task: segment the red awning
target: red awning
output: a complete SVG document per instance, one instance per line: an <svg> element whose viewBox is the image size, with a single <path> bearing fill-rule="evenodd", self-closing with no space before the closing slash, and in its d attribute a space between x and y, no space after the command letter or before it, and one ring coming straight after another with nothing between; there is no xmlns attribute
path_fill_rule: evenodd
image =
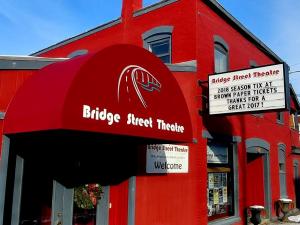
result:
<svg viewBox="0 0 300 225"><path fill-rule="evenodd" d="M116 45L104 49L96 53L76 57L67 61L54 63L40 70L22 86L12 101L6 114L4 129L4 134L12 134L34 132L38 131L59 130L87 131L94 132L147 138L180 142L191 142L192 135L190 115L184 97L178 84L170 71L160 60L144 49L129 45Z"/></svg>

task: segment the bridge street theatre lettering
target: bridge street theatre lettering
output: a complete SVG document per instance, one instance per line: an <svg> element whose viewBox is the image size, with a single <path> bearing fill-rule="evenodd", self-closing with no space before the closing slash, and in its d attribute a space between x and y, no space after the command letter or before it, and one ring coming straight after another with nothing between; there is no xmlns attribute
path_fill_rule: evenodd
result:
<svg viewBox="0 0 300 225"><path fill-rule="evenodd" d="M277 64L279 65L274 65L232 72L210 75L209 78L209 115L234 113L243 112L247 112L267 110L278 109L286 109L286 92L285 85L286 85L284 73L284 64Z"/></svg>
<svg viewBox="0 0 300 225"><path fill-rule="evenodd" d="M146 172L149 173L188 173L188 160L189 150L188 146L177 145L165 144L154 144L152 145L147 145L146 164Z"/></svg>

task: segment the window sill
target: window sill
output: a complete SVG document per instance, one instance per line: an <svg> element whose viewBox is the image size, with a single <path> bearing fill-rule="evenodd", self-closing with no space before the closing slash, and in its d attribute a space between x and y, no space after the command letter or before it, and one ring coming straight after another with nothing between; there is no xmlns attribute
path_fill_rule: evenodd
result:
<svg viewBox="0 0 300 225"><path fill-rule="evenodd" d="M262 118L264 117L263 113L252 113L251 115L255 117Z"/></svg>
<svg viewBox="0 0 300 225"><path fill-rule="evenodd" d="M277 124L282 125L284 125L284 122L283 121L277 120Z"/></svg>
<svg viewBox="0 0 300 225"><path fill-rule="evenodd" d="M0 112L0 120L4 120L5 116L5 112Z"/></svg>
<svg viewBox="0 0 300 225"><path fill-rule="evenodd" d="M207 224L211 225L230 225L237 222L241 221L240 217L236 216L232 216L234 217L229 217L224 219L220 219L215 221L212 221Z"/></svg>
<svg viewBox="0 0 300 225"><path fill-rule="evenodd" d="M300 155L300 149L296 148L294 148L293 150L292 148L292 153L298 155Z"/></svg>
<svg viewBox="0 0 300 225"><path fill-rule="evenodd" d="M165 64L169 69L170 71L175 72L197 72L197 62L196 60L193 60L189 61L180 63L170 64Z"/></svg>

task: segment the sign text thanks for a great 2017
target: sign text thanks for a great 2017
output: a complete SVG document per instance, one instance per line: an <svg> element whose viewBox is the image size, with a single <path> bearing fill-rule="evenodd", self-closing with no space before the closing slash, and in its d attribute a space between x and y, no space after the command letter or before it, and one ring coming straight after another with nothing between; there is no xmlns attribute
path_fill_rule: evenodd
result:
<svg viewBox="0 0 300 225"><path fill-rule="evenodd" d="M286 108L285 93L285 86L284 65L282 64L262 67L226 73L211 75L209 77L209 111L210 115L219 114L224 114L242 112L258 111L276 109L282 109Z"/></svg>

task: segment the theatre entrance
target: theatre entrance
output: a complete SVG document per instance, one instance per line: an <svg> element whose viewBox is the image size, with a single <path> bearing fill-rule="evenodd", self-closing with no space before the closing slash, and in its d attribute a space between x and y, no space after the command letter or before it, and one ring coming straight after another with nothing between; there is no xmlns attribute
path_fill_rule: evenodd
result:
<svg viewBox="0 0 300 225"><path fill-rule="evenodd" d="M114 138L107 136L89 134L89 136L80 133L66 135L62 133L58 135L39 135L35 137L35 142L29 137L24 136L12 138L9 160L9 171L11 175L7 181L8 189L14 191L7 194L3 224L22 225L100 225L127 224L129 219L128 215L134 210L129 203L132 197L129 191L137 174L138 166L137 161L139 140L133 141L135 139Z"/></svg>
<svg viewBox="0 0 300 225"><path fill-rule="evenodd" d="M161 61L147 50L136 46L123 44L111 46L99 51L49 65L37 71L31 78L26 81L15 95L6 112L3 130L3 143L0 162L0 224L24 225L28 224L67 225L102 225L133 224L134 212L134 200L130 197L134 190L135 178L140 168L137 164L146 160L137 160L139 153L138 148L147 144L166 143L190 143L193 137L190 113L185 97L175 77ZM91 200L82 203L81 198ZM103 192L97 200L98 191ZM141 165L142 171L145 171L145 165Z"/></svg>

